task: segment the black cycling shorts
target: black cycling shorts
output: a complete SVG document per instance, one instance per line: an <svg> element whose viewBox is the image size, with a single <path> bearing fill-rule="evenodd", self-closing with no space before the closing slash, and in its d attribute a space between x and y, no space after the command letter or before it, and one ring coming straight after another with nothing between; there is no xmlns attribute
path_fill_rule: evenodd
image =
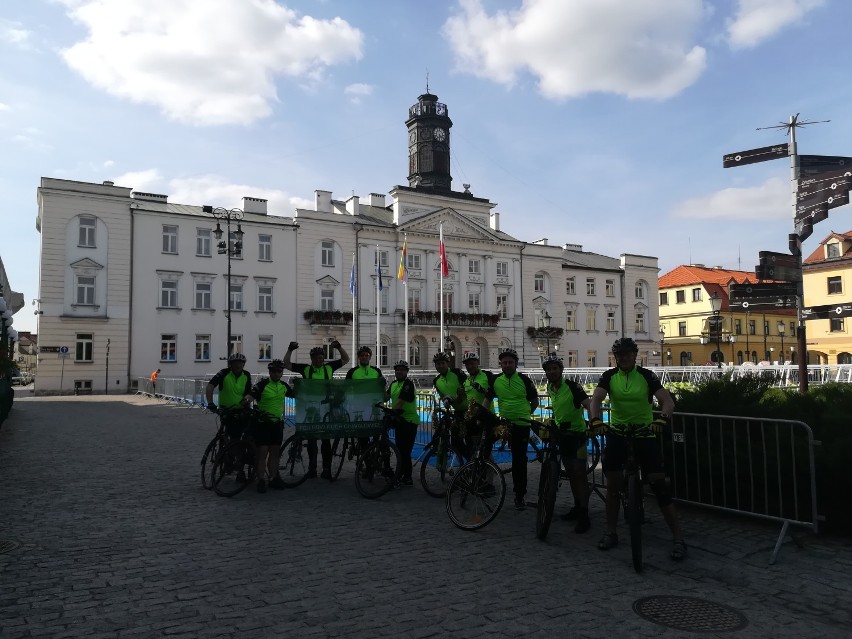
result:
<svg viewBox="0 0 852 639"><path fill-rule="evenodd" d="M282 421L266 421L258 422L255 426L252 433L255 445L260 446L280 446L283 441L284 426Z"/></svg>
<svg viewBox="0 0 852 639"><path fill-rule="evenodd" d="M587 438L584 432L559 430L557 438L560 454L564 463L568 464L578 460L585 461L587 454Z"/></svg>
<svg viewBox="0 0 852 639"><path fill-rule="evenodd" d="M664 468L662 453L659 441L655 436L647 438L635 438L633 443L635 455L644 477L650 474L663 472ZM627 457L627 439L611 431L607 433L602 462L604 472L618 472L622 470Z"/></svg>

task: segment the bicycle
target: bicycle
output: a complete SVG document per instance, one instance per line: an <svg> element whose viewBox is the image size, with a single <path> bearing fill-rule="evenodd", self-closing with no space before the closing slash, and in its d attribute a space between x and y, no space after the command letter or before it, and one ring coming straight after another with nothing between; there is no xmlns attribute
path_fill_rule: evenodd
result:
<svg viewBox="0 0 852 639"><path fill-rule="evenodd" d="M254 426L262 421L269 420L267 416L256 408L245 411L247 425L239 439L231 442L224 447L218 455L211 472L212 485L214 490L219 496L232 497L238 494L254 481L256 473L255 467L256 451L253 439Z"/></svg>
<svg viewBox="0 0 852 639"><path fill-rule="evenodd" d="M528 463L542 462L544 454L544 441L537 431L545 424L538 420L530 419L530 437L527 454ZM586 474L592 474L599 464L601 457L601 446L598 438L593 436L588 438L588 446L586 460ZM502 440L499 446L495 450L499 452L505 452L510 443L511 422L501 418L497 436ZM501 467L502 471L507 474L511 472L511 463L506 467ZM559 472L562 478L568 479L567 471L563 469Z"/></svg>
<svg viewBox="0 0 852 639"><path fill-rule="evenodd" d="M396 445L390 440L389 431L401 418L401 413L380 403L375 405L384 412L382 432L374 442L367 447L356 463L355 482L357 491L364 497L370 499L379 498L398 484L400 477L399 461L400 455Z"/></svg>
<svg viewBox="0 0 852 639"><path fill-rule="evenodd" d="M220 452L230 441L226 433L225 424L229 419L241 419L243 416L243 408L229 409L218 408L215 412L217 416L217 431L205 449L200 462L201 468L201 479L203 488L209 490L213 488L212 477L212 469Z"/></svg>
<svg viewBox="0 0 852 639"><path fill-rule="evenodd" d="M299 486L306 481L309 469L309 455L308 451L309 441L308 437L297 431L283 443L280 457L278 475L287 487L292 488Z"/></svg>
<svg viewBox="0 0 852 639"><path fill-rule="evenodd" d="M491 441L484 428L474 449L473 459L460 468L448 487L446 497L446 508L448 516L454 525L465 530L475 530L485 526L497 517L505 500L506 484L503 472L488 456Z"/></svg>
<svg viewBox="0 0 852 639"><path fill-rule="evenodd" d="M542 425L539 430L543 441L542 456L542 465L538 491L538 499L536 515L536 537L540 540L545 540L552 520L561 472L562 462L557 438L558 434L558 429Z"/></svg>
<svg viewBox="0 0 852 639"><path fill-rule="evenodd" d="M447 407L437 406L433 410L433 424L435 425L431 441L426 445L414 464L420 463L420 478L424 491L429 495L436 498L443 498L446 494L448 485L456 475L464 463L464 457L452 442L452 431L455 418L455 413Z"/></svg>

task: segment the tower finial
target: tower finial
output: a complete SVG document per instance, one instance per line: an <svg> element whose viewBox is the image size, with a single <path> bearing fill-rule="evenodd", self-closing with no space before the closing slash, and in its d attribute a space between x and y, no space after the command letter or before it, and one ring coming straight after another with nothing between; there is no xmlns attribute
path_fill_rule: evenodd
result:
<svg viewBox="0 0 852 639"><path fill-rule="evenodd" d="M429 72L427 67L426 74L426 92L428 95L429 91Z"/></svg>

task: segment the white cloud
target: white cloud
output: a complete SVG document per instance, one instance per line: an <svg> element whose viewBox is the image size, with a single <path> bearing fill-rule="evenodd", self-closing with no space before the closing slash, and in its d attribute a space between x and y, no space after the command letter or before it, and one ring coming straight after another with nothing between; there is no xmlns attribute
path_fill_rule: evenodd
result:
<svg viewBox="0 0 852 639"><path fill-rule="evenodd" d="M162 177L157 169L147 169L147 170L128 172L111 179L117 185L131 188L135 191L147 191L154 190L154 187L162 182Z"/></svg>
<svg viewBox="0 0 852 639"><path fill-rule="evenodd" d="M170 119L199 125L246 124L268 115L278 98L275 83L277 77L287 76L303 84L318 83L329 66L361 59L364 34L340 18L322 20L300 15L272 0L76 0L62 0L72 18L88 30L88 37L61 52L67 64L95 86L123 99L156 106Z"/></svg>
<svg viewBox="0 0 852 639"><path fill-rule="evenodd" d="M114 161L110 160L106 160L103 164L104 169L105 168L109 168L113 166L114 165Z"/></svg>
<svg viewBox="0 0 852 639"><path fill-rule="evenodd" d="M0 42L4 42L18 48L26 50L31 48L31 40L32 32L23 28L22 23L6 20L0 20Z"/></svg>
<svg viewBox="0 0 852 639"><path fill-rule="evenodd" d="M518 10L487 14L480 0L460 0L461 11L444 23L443 34L456 54L456 66L460 71L512 86L521 72L527 71L537 78L540 92L548 98L570 98L593 92L613 93L633 98L663 99L675 95L696 81L706 66L706 49L693 44L693 35L705 15L701 0L634 0L630 2L614 0L525 0Z"/></svg>
<svg viewBox="0 0 852 639"><path fill-rule="evenodd" d="M358 105L361 101L361 98L372 95L374 86L363 83L353 83L344 88L344 95L348 96L351 102Z"/></svg>
<svg viewBox="0 0 852 639"><path fill-rule="evenodd" d="M11 110L11 107L7 104L0 102L0 111L7 111Z"/></svg>
<svg viewBox="0 0 852 639"><path fill-rule="evenodd" d="M727 30L729 43L732 48L747 48L756 46L788 26L802 19L806 13L824 4L825 0L740 0L735 18L729 21Z"/></svg>
<svg viewBox="0 0 852 639"><path fill-rule="evenodd" d="M701 219L768 220L788 219L792 215L791 202L791 189L789 181L778 178L770 178L760 185L752 187L737 187L727 188L705 196L686 200L674 206L671 212L674 217L682 218Z"/></svg>
<svg viewBox="0 0 852 639"><path fill-rule="evenodd" d="M292 196L283 191L240 184L233 184L214 174L169 180L169 202L202 205L206 204L231 208L242 207L242 196L254 197L268 200L268 209L270 214L292 217L296 208L313 207L314 201Z"/></svg>

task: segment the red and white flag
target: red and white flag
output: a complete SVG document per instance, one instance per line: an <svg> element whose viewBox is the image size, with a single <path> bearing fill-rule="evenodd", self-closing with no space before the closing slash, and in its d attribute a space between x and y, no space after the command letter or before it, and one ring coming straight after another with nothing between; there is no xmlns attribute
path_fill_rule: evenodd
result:
<svg viewBox="0 0 852 639"><path fill-rule="evenodd" d="M439 250L441 263L441 272L444 277L448 276L449 274L448 264L443 237L443 226L441 222L439 229L440 237L440 246Z"/></svg>

